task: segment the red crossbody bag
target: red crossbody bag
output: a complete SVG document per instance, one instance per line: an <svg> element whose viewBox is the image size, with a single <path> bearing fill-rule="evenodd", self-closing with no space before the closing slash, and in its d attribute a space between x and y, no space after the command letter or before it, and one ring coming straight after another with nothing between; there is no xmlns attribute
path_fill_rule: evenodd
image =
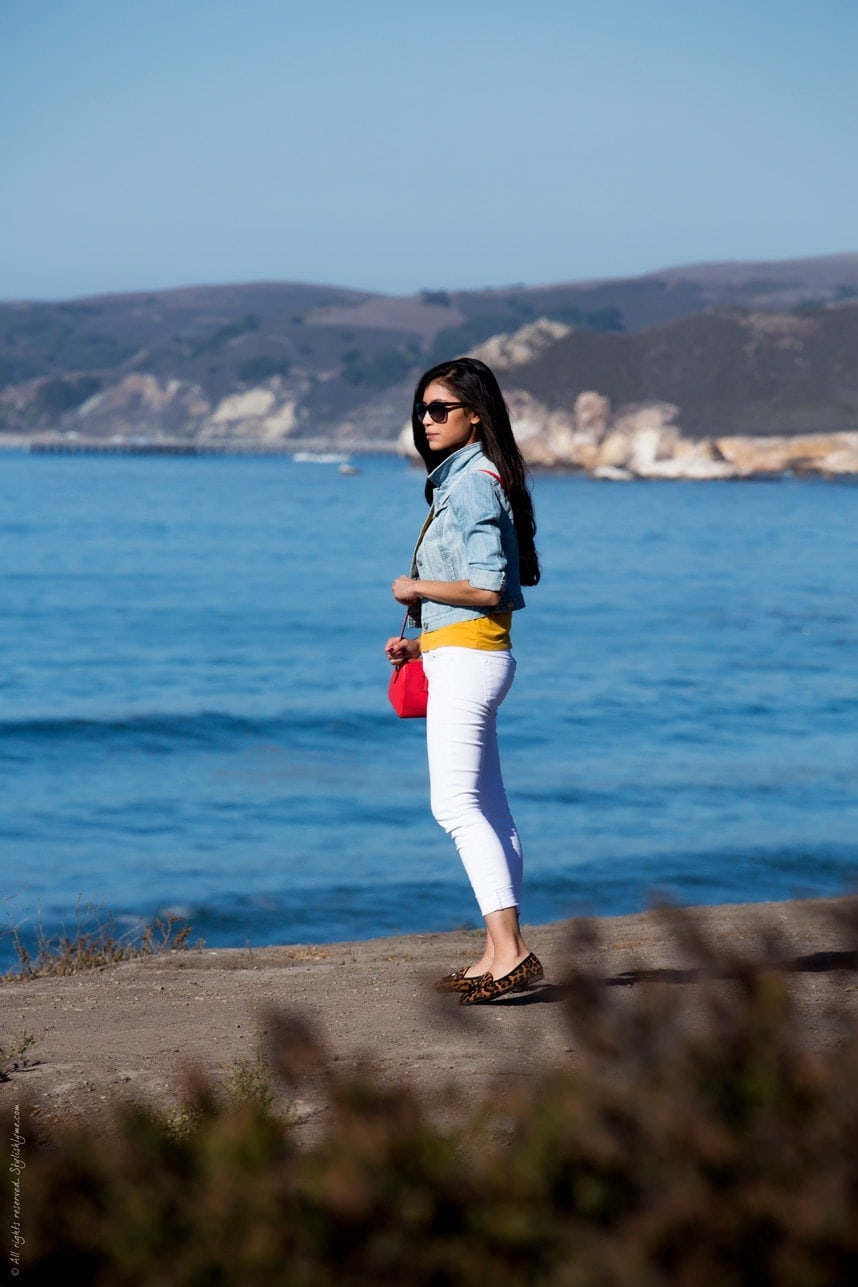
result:
<svg viewBox="0 0 858 1287"><path fill-rule="evenodd" d="M405 661L394 668L388 684L388 697L393 708L400 718L425 718L427 712L428 694L428 683L424 671L422 657ZM408 619L407 610L400 635L400 640L404 637Z"/></svg>

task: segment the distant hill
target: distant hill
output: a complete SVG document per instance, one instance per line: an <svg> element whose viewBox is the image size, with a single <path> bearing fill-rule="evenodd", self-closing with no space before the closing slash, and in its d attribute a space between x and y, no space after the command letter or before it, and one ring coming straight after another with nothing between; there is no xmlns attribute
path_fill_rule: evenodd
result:
<svg viewBox="0 0 858 1287"><path fill-rule="evenodd" d="M519 365L506 379L552 408L572 408L578 395L591 389L609 398L614 407L642 402L670 402L678 407L678 420L686 436L830 433L858 430L858 303L789 314L720 309L624 335L599 335L576 331L561 338L528 363Z"/></svg>
<svg viewBox="0 0 858 1287"><path fill-rule="evenodd" d="M413 381L425 366L544 317L573 330L516 370L516 382L547 404L565 404L577 388L598 389L616 402L662 399L677 403L686 433L751 425L807 428L810 411L821 425L856 424L854 360L858 254L777 263L705 265L675 268L630 279L471 291L426 291L406 298L307 284L257 283L95 297L55 303L15 302L0 304L0 439L57 432L99 440L116 436L278 444L322 439L352 444L392 441L405 419ZM773 314L788 315L788 322L759 321Z"/></svg>

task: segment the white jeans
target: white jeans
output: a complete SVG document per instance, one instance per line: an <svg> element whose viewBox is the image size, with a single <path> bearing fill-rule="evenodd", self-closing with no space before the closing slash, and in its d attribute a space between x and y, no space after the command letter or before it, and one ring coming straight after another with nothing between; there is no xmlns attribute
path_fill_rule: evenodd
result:
<svg viewBox="0 0 858 1287"><path fill-rule="evenodd" d="M474 891L482 915L521 905L522 853L520 840L509 808L501 774L496 725L497 710L512 685L516 663L509 651L485 651L456 647L443 647L427 651L422 658L428 681L427 739L432 813L439 824L452 836Z"/></svg>

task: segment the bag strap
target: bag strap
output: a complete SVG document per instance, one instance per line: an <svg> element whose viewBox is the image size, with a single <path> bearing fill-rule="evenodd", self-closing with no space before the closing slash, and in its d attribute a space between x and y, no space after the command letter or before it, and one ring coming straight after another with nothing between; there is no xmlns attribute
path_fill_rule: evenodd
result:
<svg viewBox="0 0 858 1287"><path fill-rule="evenodd" d="M481 472L490 476L494 478L500 485L503 489L503 482L501 478L498 474L493 471L485 469L481 469L475 472Z"/></svg>
<svg viewBox="0 0 858 1287"><path fill-rule="evenodd" d="M412 565L417 552L430 525L434 518L434 504L430 508L419 534L412 557ZM407 608L399 637L401 639L405 637L405 632L407 628L410 608Z"/></svg>

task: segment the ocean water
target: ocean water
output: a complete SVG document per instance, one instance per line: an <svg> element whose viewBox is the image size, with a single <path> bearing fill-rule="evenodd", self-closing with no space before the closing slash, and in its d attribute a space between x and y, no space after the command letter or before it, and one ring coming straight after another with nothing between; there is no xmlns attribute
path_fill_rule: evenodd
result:
<svg viewBox="0 0 858 1287"><path fill-rule="evenodd" d="M420 474L391 458L357 458L358 474L284 458L66 458L0 453L0 966L12 960L9 926L68 931L90 906L123 928L174 910L211 946L338 940L477 924L476 909L451 843L429 815L422 723L397 720L387 704L384 642L402 620L388 586L407 565L424 509ZM851 483L807 480L710 484L603 483L546 474L533 482L544 576L514 623L517 681L502 711L501 740L508 790L526 849L525 920L538 923L582 912L617 914L644 908L659 894L690 904L763 900L851 891L858 875L858 488Z"/></svg>

